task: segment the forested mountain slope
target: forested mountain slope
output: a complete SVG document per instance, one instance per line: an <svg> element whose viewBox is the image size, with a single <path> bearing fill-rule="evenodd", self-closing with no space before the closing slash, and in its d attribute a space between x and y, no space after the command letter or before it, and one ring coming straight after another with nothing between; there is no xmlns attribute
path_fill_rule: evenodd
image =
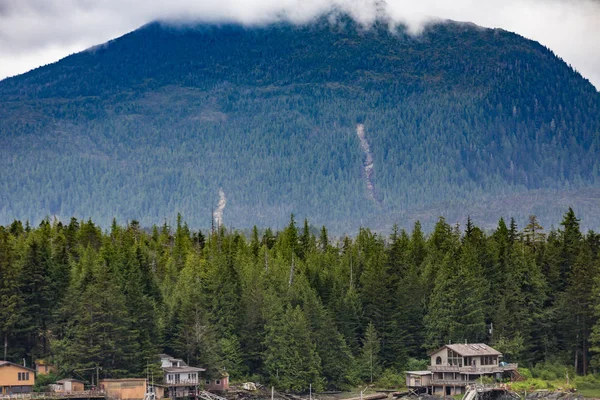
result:
<svg viewBox="0 0 600 400"><path fill-rule="evenodd" d="M600 96L593 86L543 46L508 32L449 22L430 27L418 38L382 23L366 29L343 17L333 24L324 19L300 27L283 23L261 27L204 24L177 28L155 22L113 41L0 83L0 222L7 223L16 218L38 221L46 215L91 217L107 227L111 219L138 219L145 227L181 212L193 226L208 226L222 187L226 200L224 221L239 227L283 225L291 212L331 226L334 231L351 230L362 224L383 227L391 222L406 223L404 215L414 215L426 223L443 213L453 220L481 207L490 215L478 220L495 222L500 214L523 217L534 212L543 223L557 220L566 207L553 201L564 196L580 212L584 226L598 226ZM369 155L356 132L363 129Z"/></svg>

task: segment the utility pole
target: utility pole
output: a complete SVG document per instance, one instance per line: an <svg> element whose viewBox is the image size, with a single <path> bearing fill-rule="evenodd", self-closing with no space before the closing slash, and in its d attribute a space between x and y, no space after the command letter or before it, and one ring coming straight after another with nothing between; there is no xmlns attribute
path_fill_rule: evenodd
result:
<svg viewBox="0 0 600 400"><path fill-rule="evenodd" d="M102 367L98 366L94 367L88 368L73 370L76 371L92 371L91 380L92 385L94 385L94 375L93 371L95 370L96 374L96 387L99 388L99 371L102 370Z"/></svg>

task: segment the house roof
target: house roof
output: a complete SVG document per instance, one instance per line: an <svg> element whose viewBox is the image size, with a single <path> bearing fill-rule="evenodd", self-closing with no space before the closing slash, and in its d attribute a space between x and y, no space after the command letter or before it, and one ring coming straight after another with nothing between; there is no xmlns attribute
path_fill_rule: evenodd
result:
<svg viewBox="0 0 600 400"><path fill-rule="evenodd" d="M163 370L168 373L189 372L199 372L206 371L206 369L202 368L193 367L187 366L182 366L180 367L164 367Z"/></svg>
<svg viewBox="0 0 600 400"><path fill-rule="evenodd" d="M5 366L13 366L24 369L30 371L35 372L35 370L31 368L27 367L17 364L7 361L0 361L0 367Z"/></svg>
<svg viewBox="0 0 600 400"><path fill-rule="evenodd" d="M75 382L84 383L86 382L77 379L69 378L65 378L67 379L63 379L56 381L57 384L69 382Z"/></svg>
<svg viewBox="0 0 600 400"><path fill-rule="evenodd" d="M477 343L473 344L449 344L429 353L431 355L436 353L445 348L452 350L462 356L470 356L491 355L495 355L500 356L503 354L498 351L487 345L482 343Z"/></svg>
<svg viewBox="0 0 600 400"><path fill-rule="evenodd" d="M422 376L426 375L430 375L433 373L430 371L406 371L406 374L416 375L420 375Z"/></svg>

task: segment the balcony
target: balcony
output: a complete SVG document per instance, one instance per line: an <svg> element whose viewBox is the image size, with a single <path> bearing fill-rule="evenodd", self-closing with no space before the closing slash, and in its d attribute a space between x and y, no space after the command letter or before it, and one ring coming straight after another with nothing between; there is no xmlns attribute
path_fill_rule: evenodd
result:
<svg viewBox="0 0 600 400"><path fill-rule="evenodd" d="M193 379L187 380L185 379L181 379L177 381L175 380L166 382L165 385L171 387L179 387L192 386L196 386L199 384L197 379Z"/></svg>
<svg viewBox="0 0 600 400"><path fill-rule="evenodd" d="M460 380L438 379L432 379L430 385L441 386L439 385L452 386L460 386L458 387L464 386L471 385L475 383L476 382L472 380L466 381L468 380Z"/></svg>
<svg viewBox="0 0 600 400"><path fill-rule="evenodd" d="M452 365L432 365L428 367L428 370L435 372L455 372L463 374L484 374L501 373L507 371L515 370L518 368L518 364L514 363L513 364L495 365L489 365L473 367L474 366L465 366L461 367Z"/></svg>

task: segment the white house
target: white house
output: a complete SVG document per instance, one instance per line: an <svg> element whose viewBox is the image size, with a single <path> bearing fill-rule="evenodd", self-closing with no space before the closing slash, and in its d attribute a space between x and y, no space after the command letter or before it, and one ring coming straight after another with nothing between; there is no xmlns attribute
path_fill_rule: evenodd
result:
<svg viewBox="0 0 600 400"><path fill-rule="evenodd" d="M164 384L169 398L191 397L195 397L198 391L200 382L200 373L206 370L204 368L192 367L188 366L183 360L174 358L166 354L160 354L161 366L164 373Z"/></svg>

